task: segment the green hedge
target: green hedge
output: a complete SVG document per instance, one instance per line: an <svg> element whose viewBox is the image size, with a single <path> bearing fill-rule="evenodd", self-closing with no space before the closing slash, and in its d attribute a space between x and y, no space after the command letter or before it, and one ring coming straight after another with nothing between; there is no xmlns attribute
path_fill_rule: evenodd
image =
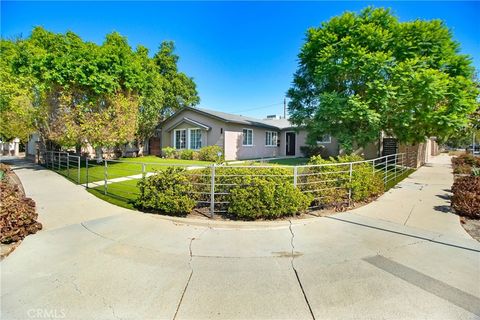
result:
<svg viewBox="0 0 480 320"><path fill-rule="evenodd" d="M155 175L143 178L138 183L140 193L135 202L135 206L139 208L171 215L185 215L192 211L196 204L195 198L192 193L193 188L185 173L185 168L168 167L165 171L158 171Z"/></svg>
<svg viewBox="0 0 480 320"><path fill-rule="evenodd" d="M351 187L351 198L354 202L365 201L384 192L383 175L374 172L373 164L361 162L352 164L352 176L351 181L349 172L350 168L349 162L365 161L361 156L354 155L348 156L341 156L335 159L331 157L327 160L317 156L311 158L308 165L320 165L315 167L308 167L300 174L300 183L302 190L310 193L314 196L316 205L323 207L337 207L345 205L348 201L348 192Z"/></svg>
<svg viewBox="0 0 480 320"><path fill-rule="evenodd" d="M306 210L312 201L311 195L302 194L298 188L294 187L292 183L284 181L279 182L262 178L253 177L248 185L241 185L232 189L229 198L230 202L228 208L229 213L241 219L253 220L254 219L273 219L292 215Z"/></svg>

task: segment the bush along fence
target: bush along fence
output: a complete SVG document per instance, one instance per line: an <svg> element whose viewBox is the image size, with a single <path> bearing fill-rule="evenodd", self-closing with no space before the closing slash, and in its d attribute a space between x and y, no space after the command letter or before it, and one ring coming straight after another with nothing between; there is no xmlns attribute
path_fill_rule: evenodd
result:
<svg viewBox="0 0 480 320"><path fill-rule="evenodd" d="M355 203L367 201L381 194L413 171L407 164L405 154L394 154L370 160L365 160L358 156L346 156L326 160L319 157L312 157L307 165L289 166L259 164L259 165L238 166L219 164L206 165L132 162L123 160L90 160L60 152L50 151L43 154L41 161L46 167L56 171L77 183L93 189L105 196L127 202L141 210L176 215L184 215L189 213L195 208L212 216L220 214L235 218L248 220L262 218L272 219L299 213L309 209L333 208L339 211Z"/></svg>

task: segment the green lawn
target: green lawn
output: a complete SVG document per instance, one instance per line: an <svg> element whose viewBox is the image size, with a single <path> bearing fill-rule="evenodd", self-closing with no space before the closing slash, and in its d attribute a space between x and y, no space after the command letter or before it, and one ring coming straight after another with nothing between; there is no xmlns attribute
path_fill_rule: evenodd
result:
<svg viewBox="0 0 480 320"><path fill-rule="evenodd" d="M131 179L131 180L108 184L107 187L107 193L105 196L105 189L103 185L87 189L87 191L101 199L110 203L126 208L130 209L134 209L133 202L139 194L139 190L137 186L138 179Z"/></svg>
<svg viewBox="0 0 480 320"><path fill-rule="evenodd" d="M132 158L121 158L117 161L107 161L107 178L110 179L141 174L144 163L146 172L153 172L159 170L163 170L169 166L179 165L184 166L211 165L211 162L192 160L170 159L166 159L154 156L144 156L146 157ZM98 163L94 160L89 160L87 170L85 161L82 161L80 165L80 181L78 181L78 163L70 163L70 169L66 170L66 164L62 164L62 169L56 171L77 183L83 184L87 182L87 173L88 175L88 182L102 181L105 177L105 162Z"/></svg>

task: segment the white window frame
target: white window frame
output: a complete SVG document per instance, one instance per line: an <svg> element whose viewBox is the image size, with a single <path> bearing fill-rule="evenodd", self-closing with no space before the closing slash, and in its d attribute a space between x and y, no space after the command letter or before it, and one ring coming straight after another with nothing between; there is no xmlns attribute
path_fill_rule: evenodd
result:
<svg viewBox="0 0 480 320"><path fill-rule="evenodd" d="M268 147L277 147L278 143L278 132L274 131L266 131L265 134L265 146ZM270 135L270 144L268 143L269 137Z"/></svg>
<svg viewBox="0 0 480 320"><path fill-rule="evenodd" d="M327 134L326 134L322 136L322 140L318 140L317 143L318 144L327 144L331 143L331 135ZM328 139L325 139L325 137L328 137Z"/></svg>
<svg viewBox="0 0 480 320"><path fill-rule="evenodd" d="M242 131L242 146L249 146L249 147L253 146L253 129L243 128ZM251 133L251 140L249 145L248 143L248 134L249 130ZM247 133L247 135L245 137L245 130ZM246 144L245 145L245 140L246 140ZM246 139L244 138L246 137Z"/></svg>
<svg viewBox="0 0 480 320"><path fill-rule="evenodd" d="M199 150L202 146L202 129L200 128L188 128L188 148L194 150ZM200 146L196 148L193 148L192 145L192 139L191 135L193 131L197 131L197 129L200 133L200 141L199 139Z"/></svg>
<svg viewBox="0 0 480 320"><path fill-rule="evenodd" d="M177 150L183 150L187 148L188 144L188 138L187 129L174 129L174 136L173 147ZM185 135L184 148L181 148L181 142L180 144L180 148L177 148L177 143L176 145L177 139L177 132L179 132L180 131L184 131L185 133ZM180 135L181 137L181 132Z"/></svg>

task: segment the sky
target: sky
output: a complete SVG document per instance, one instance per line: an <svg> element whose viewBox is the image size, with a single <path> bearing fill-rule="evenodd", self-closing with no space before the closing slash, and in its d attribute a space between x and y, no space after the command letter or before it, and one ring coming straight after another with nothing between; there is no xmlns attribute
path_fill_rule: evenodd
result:
<svg viewBox="0 0 480 320"><path fill-rule="evenodd" d="M290 86L298 63L297 56L305 38L305 33L309 27L317 27L323 22L346 11L358 11L367 6L391 8L400 21L409 21L417 19L442 19L453 32L454 39L460 43L462 53L471 55L475 68L480 71L480 2L416 1L386 2L345 1L295 2L157 2L130 2L124 1L90 2L47 2L1 1L1 37L8 38L21 36L27 37L34 26L42 26L48 30L59 33L73 31L85 40L101 43L107 33L116 31L127 37L130 44L133 48L140 44L150 49L152 55L163 40L174 40L176 47L176 53L180 56L179 69L195 79L201 101L199 107L262 118L269 114L283 114L283 99Z"/></svg>

